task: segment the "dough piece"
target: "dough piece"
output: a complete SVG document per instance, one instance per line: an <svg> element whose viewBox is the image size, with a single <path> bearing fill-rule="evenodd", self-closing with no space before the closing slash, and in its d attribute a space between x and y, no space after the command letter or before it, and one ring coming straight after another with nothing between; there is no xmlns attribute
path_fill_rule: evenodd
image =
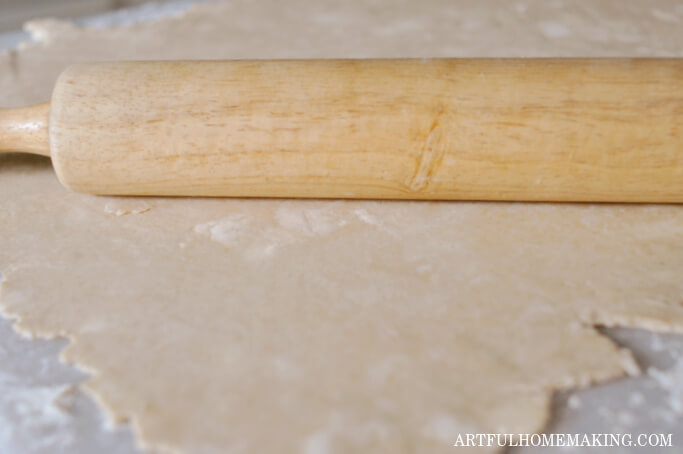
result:
<svg viewBox="0 0 683 454"><path fill-rule="evenodd" d="M593 324L635 326L667 331L683 331L683 207L596 205L104 198L71 193L60 187L46 158L19 155L0 155L0 270L4 276L0 304L21 331L40 336L69 336L64 358L87 369L93 376L85 385L116 421L130 420L143 446L185 453L235 453L450 452L459 432L529 432L542 430L548 417L550 392L639 372L633 358L594 330ZM683 36L679 22L683 13L673 0L625 5L615 0L585 5L535 1L391 2L344 4L332 1L250 2L245 0L197 6L181 17L107 30L83 30L64 22L37 22L28 26L40 41L0 57L0 106L45 101L59 71L74 60L277 57L681 55Z"/></svg>

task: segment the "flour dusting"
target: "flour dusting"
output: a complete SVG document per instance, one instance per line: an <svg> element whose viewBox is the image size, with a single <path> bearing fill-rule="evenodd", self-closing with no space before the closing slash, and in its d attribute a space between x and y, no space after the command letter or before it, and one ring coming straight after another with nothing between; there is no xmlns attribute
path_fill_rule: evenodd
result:
<svg viewBox="0 0 683 454"><path fill-rule="evenodd" d="M680 357L672 368L667 370L662 370L652 367L647 370L648 375L654 379L664 391L668 393L668 405L677 415L683 415L683 357Z"/></svg>
<svg viewBox="0 0 683 454"><path fill-rule="evenodd" d="M559 23L553 22L539 22L538 26L543 34L547 37L552 38L561 38L569 36L572 33L565 26Z"/></svg>
<svg viewBox="0 0 683 454"><path fill-rule="evenodd" d="M133 201L127 200L125 201L107 202L104 207L104 212L115 216L119 216L141 214L149 211L153 208L150 204L144 201Z"/></svg>
<svg viewBox="0 0 683 454"><path fill-rule="evenodd" d="M8 447L10 452L29 452L24 450L28 446L32 447L30 452L36 452L52 447L67 445L73 442L73 432L66 430L73 419L71 412L73 385L36 385L28 384L24 378L20 379L11 375L0 373L0 389L4 390L0 396L0 446Z"/></svg>
<svg viewBox="0 0 683 454"><path fill-rule="evenodd" d="M249 218L243 214L234 214L216 221L212 221L194 226L194 232L203 236L207 236L212 240L226 246L234 246L245 234L250 224Z"/></svg>

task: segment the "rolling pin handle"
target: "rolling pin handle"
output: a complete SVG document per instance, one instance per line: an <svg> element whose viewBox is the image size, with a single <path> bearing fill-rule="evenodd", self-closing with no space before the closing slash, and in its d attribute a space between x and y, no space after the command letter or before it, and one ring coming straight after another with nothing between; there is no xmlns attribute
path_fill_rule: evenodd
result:
<svg viewBox="0 0 683 454"><path fill-rule="evenodd" d="M22 108L4 109L0 109L0 152L27 152L46 156L50 156L48 130L49 103L45 103Z"/></svg>

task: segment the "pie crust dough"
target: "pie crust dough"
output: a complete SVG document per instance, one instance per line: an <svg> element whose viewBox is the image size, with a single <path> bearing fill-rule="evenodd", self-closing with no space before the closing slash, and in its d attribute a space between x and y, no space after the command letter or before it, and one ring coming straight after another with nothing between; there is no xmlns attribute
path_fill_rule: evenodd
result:
<svg viewBox="0 0 683 454"><path fill-rule="evenodd" d="M116 421L131 421L142 446L186 453L355 453L452 452L457 434L468 432L530 432L544 430L552 391L639 373L633 357L594 330L595 324L632 326L664 331L683 332L683 210L682 206L655 206L195 199L109 198L70 193L59 185L47 159L19 154L0 156L0 267L3 277L0 304L5 314L17 319L16 329L39 337L67 336L71 341L62 356L93 374L84 385ZM111 29L81 29L67 22L44 21L28 24L37 42L0 55L0 105L6 107L46 101L58 73L70 62L117 59L470 56L681 56L683 11L675 1L573 3L534 1L393 2L388 0L342 4L334 1L234 2L195 6L181 16Z"/></svg>

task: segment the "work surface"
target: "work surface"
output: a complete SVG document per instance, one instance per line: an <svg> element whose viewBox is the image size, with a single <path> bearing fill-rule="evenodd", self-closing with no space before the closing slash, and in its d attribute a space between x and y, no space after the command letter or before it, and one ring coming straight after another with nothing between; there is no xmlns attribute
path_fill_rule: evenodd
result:
<svg viewBox="0 0 683 454"><path fill-rule="evenodd" d="M226 452L220 435L196 430L187 415L206 414L219 421L218 431L232 435L231 445L238 453L259 434L316 453L345 440L357 447L384 435L405 440L400 449L434 441L447 453L457 431L493 429L506 422L518 430L536 430L545 419L544 391L635 372L631 358L576 324L602 323L680 331L683 218L680 207L639 207L466 204L461 205L324 202L167 201L90 198L66 193L49 179L49 163L33 157L0 160L0 180L13 185L2 195L3 231L0 268L6 277L1 304L22 317L24 330L50 335L66 332L77 337L78 347L70 350L69 359L91 368L97 378L88 385L120 419L133 417L150 444L180 446L188 452ZM24 83L38 67L53 72L70 60L106 58L164 58L384 56L673 56L680 54L682 10L673 2L659 1L630 10L617 1L581 9L562 2L463 2L456 8L432 1L419 8L407 2L342 8L321 2L300 2L299 8L234 2L149 26L140 24L126 30L84 32L59 22L32 26L43 44L0 62L0 80L18 90L3 92L2 106L42 101L49 89L45 83ZM81 391L70 388L87 375L57 362L56 355L66 342L20 340L4 320L0 326L0 446L11 452L136 452L129 430L103 431L100 411ZM674 442L682 443L683 343L679 337L611 330L617 342L631 349L645 376L561 397L550 430L562 432L674 432ZM253 415L230 391L249 393L251 405L281 399L280 425ZM229 376L213 383L222 371L213 369L219 360L250 370L253 387ZM189 354L184 346L214 328L228 336ZM366 360L370 389L348 387L356 378L345 374ZM274 384L242 355L268 355ZM163 404L195 391L199 408ZM498 397L469 402L460 395L469 388ZM166 387L168 370L176 370L184 381ZM226 400L243 412L236 417L218 403ZM378 395L385 398L372 409L359 403ZM30 192L38 178L50 193ZM410 416L434 416L427 425L410 420ZM419 348L435 362L422 363L414 351ZM329 390L345 390L346 407ZM76 279L76 275L98 276L100 284ZM538 343L556 348L541 355L534 347ZM204 395L193 387L201 383L215 391ZM149 363L137 350L154 349ZM492 417L493 407L515 415ZM186 372L197 364L199 383ZM137 331L110 331L111 323ZM141 386L140 376L163 395ZM388 441L373 446L376 451L392 446ZM187 306L173 306L173 300L187 300ZM329 338L329 350L315 348ZM495 364L510 364L501 375ZM305 392L294 391L298 383L306 383ZM265 386L286 383L275 392ZM274 285L258 280L265 273ZM502 393L509 382L518 388ZM336 417L324 413L336 407Z"/></svg>

